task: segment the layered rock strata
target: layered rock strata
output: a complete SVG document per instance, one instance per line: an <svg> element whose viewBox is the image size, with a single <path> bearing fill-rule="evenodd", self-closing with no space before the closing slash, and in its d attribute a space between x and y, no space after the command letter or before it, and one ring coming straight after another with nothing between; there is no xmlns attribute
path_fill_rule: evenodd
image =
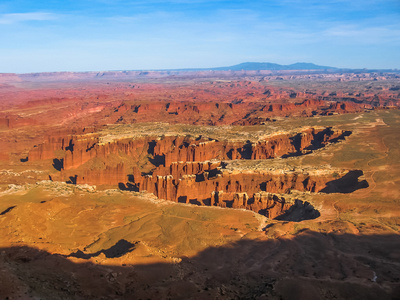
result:
<svg viewBox="0 0 400 300"><path fill-rule="evenodd" d="M322 147L329 143L343 139L349 132L327 128L308 128L299 132L275 134L256 142L239 142L221 141L202 137L180 136L171 136L155 137L147 136L134 139L119 140L103 144L99 142L99 136L95 134L81 135L73 135L65 137L50 137L47 142L32 149L29 153L28 160L33 161L54 158L56 150L64 151L64 157L58 159L60 172L53 176L53 180L62 180L77 184L108 185L118 185L121 189L150 192L159 198L182 203L248 209L273 218L283 214L294 204L272 196L268 193L288 193L293 189L310 192L318 192L326 188L327 183L335 179L332 174L314 175L305 173L261 171L233 171L224 170L222 160L248 159L257 160L300 155ZM145 158L153 167L150 172L143 172L140 166ZM99 169L87 164L95 160L99 160L104 163ZM129 167L121 161L115 164L103 165L107 162L118 161L118 157L124 158L125 163L129 159Z"/></svg>

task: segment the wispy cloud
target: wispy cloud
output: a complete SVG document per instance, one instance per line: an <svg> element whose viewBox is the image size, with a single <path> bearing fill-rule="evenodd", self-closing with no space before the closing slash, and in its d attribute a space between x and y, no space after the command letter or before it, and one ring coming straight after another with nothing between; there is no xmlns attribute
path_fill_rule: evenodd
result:
<svg viewBox="0 0 400 300"><path fill-rule="evenodd" d="M26 13L18 13L0 14L0 24L13 24L22 22L35 21L48 21L57 19L59 17L56 14L47 12L30 12Z"/></svg>
<svg viewBox="0 0 400 300"><path fill-rule="evenodd" d="M354 24L342 24L327 29L327 30L322 33L329 38L334 38L343 40L345 42L353 44L356 43L370 44L389 43L396 43L400 42L400 27L394 26L358 26Z"/></svg>
<svg viewBox="0 0 400 300"><path fill-rule="evenodd" d="M183 15L175 12L159 11L153 11L155 12L143 13L133 14L129 16L120 15L110 16L112 17L107 17L104 19L111 22L122 23L132 23L147 22L151 23L170 22L174 20L180 20L183 16Z"/></svg>
<svg viewBox="0 0 400 300"><path fill-rule="evenodd" d="M400 0L394 0L308 0L230 0L94 0L41 2L36 0L7 1L13 4L3 8L0 3L0 29L3 28L0 40L0 63L3 71L73 70L171 68L229 65L245 61L271 61L285 64L300 61L311 61L315 63L348 67L399 67L400 23ZM20 2L32 4L22 6ZM21 6L28 12L22 13Z"/></svg>

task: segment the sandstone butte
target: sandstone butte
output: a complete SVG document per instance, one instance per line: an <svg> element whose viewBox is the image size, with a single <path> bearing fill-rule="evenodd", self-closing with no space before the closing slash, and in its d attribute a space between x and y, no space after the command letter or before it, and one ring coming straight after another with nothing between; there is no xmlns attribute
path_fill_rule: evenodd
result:
<svg viewBox="0 0 400 300"><path fill-rule="evenodd" d="M400 216L397 210L399 197L398 134L400 97L398 93L399 79L396 74L307 74L287 72L244 72L199 72L195 73L133 72L21 74L0 74L0 230L2 237L0 253L0 297L28 299L141 299L256 299L395 299L400 292L398 258Z"/></svg>

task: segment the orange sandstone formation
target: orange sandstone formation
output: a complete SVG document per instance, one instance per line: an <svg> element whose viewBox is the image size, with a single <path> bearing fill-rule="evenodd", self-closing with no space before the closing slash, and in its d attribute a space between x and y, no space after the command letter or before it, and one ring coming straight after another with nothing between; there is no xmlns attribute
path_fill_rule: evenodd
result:
<svg viewBox="0 0 400 300"><path fill-rule="evenodd" d="M264 171L253 172L245 171L230 172L222 168L222 160L249 159L267 159L304 154L341 139L351 133L328 128L308 128L299 132L274 134L255 143L222 141L202 137L180 136L168 136L158 137L146 136L133 139L124 139L102 144L97 134L71 135L64 137L51 137L44 143L29 151L28 160L47 159L54 158L54 164L58 164L59 173L54 175L51 179L67 181L74 184L117 185L121 188L136 191L146 191L152 193L159 198L178 202L202 205L249 209L271 217L276 217L283 214L294 204L268 196L268 193L286 193L293 189L301 191L318 192L326 188L327 183L335 179L330 175L314 175L305 173ZM141 170L139 162L146 154L153 167L149 174ZM113 165L104 163L112 161L114 156L123 157L130 162L127 166L122 162ZM103 167L95 168L85 164L98 159L103 162ZM55 158L55 150L63 151L65 156Z"/></svg>

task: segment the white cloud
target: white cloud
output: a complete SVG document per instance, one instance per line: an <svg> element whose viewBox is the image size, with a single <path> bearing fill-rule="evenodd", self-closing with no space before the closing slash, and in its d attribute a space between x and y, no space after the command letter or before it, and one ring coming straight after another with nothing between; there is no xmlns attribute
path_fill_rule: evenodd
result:
<svg viewBox="0 0 400 300"><path fill-rule="evenodd" d="M327 37L342 39L345 41L352 41L352 43L378 44L381 43L396 43L400 41L400 28L393 28L390 26L374 26L366 27L368 26L361 27L351 24L353 25L344 25L332 27L327 29L324 33Z"/></svg>
<svg viewBox="0 0 400 300"><path fill-rule="evenodd" d="M180 20L183 16L182 14L170 12L162 11L153 11L155 12L143 13L133 14L129 16L123 15L117 15L109 17L107 17L104 19L112 22L123 23L133 23L148 22L148 24L156 24L160 22L169 22L173 20Z"/></svg>
<svg viewBox="0 0 400 300"><path fill-rule="evenodd" d="M18 13L0 14L0 24L13 24L22 22L33 21L48 21L57 19L58 17L57 15L53 13L43 12L29 12L27 13Z"/></svg>

